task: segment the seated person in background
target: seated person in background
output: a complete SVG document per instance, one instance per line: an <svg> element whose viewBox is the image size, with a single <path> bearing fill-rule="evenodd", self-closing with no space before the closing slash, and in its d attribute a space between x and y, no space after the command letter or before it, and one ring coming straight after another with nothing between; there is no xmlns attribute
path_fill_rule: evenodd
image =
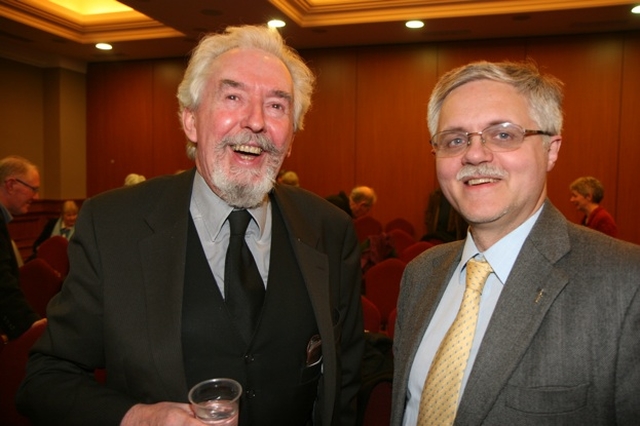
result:
<svg viewBox="0 0 640 426"><path fill-rule="evenodd" d="M0 160L0 335L2 339L0 342L17 338L32 326L40 317L27 302L19 284L19 268L7 225L12 220L13 216L25 214L33 200L38 198L38 194L40 183L40 177L37 167L29 161L21 157L15 156L10 156Z"/></svg>
<svg viewBox="0 0 640 426"><path fill-rule="evenodd" d="M124 181L124 186L130 186L135 185L142 182L146 180L145 176L133 173L127 175Z"/></svg>
<svg viewBox="0 0 640 426"><path fill-rule="evenodd" d="M33 244L33 253L32 257L35 257L36 252L39 245L52 236L62 236L68 240L70 239L73 234L75 225L79 210L77 204L72 200L63 201L62 207L61 216L57 218L50 219L45 225L43 231Z"/></svg>
<svg viewBox="0 0 640 426"><path fill-rule="evenodd" d="M593 177L580 177L573 182L570 186L571 193L570 202L579 210L585 214L581 223L590 228L601 232L612 237L617 237L617 226L611 214L599 205L604 196L604 188L601 182L597 179Z"/></svg>
<svg viewBox="0 0 640 426"><path fill-rule="evenodd" d="M277 178L278 183L294 186L299 187L299 179L297 174L293 171L287 171L279 175L278 180Z"/></svg>
<svg viewBox="0 0 640 426"><path fill-rule="evenodd" d="M426 212L425 213L425 222L427 233L420 240L431 242L435 244L449 242L464 239L466 236L468 225L462 216L454 209L453 209L440 188L436 188L430 195Z"/></svg>
<svg viewBox="0 0 640 426"><path fill-rule="evenodd" d="M338 194L328 196L325 199L343 210L354 219L364 216L370 212L377 199L375 192L372 188L365 186L358 186L352 189L350 196L347 196L343 190Z"/></svg>

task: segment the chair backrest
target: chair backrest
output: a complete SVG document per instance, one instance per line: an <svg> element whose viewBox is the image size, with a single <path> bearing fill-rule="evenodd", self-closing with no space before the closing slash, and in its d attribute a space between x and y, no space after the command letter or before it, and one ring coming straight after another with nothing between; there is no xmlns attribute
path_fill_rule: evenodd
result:
<svg viewBox="0 0 640 426"><path fill-rule="evenodd" d="M382 321L381 319L381 315L376 305L364 296L361 296L362 309L363 311L364 327L365 331L373 333L379 333Z"/></svg>
<svg viewBox="0 0 640 426"><path fill-rule="evenodd" d="M376 305L381 314L382 328L384 331L389 314L396 306L401 279L406 263L396 258L388 258L368 269L364 275L365 296Z"/></svg>
<svg viewBox="0 0 640 426"><path fill-rule="evenodd" d="M354 220L354 225L358 239L361 242L365 241L369 236L374 235L378 235L382 233L382 224L376 219L370 216L363 216Z"/></svg>
<svg viewBox="0 0 640 426"><path fill-rule="evenodd" d="M417 241L411 235L404 231L400 229L393 229L387 233L390 237L393 245L398 256L408 247Z"/></svg>
<svg viewBox="0 0 640 426"><path fill-rule="evenodd" d="M390 313L388 318L387 320L387 324L386 331L388 336L392 339L394 338L395 325L397 316L397 309L393 309Z"/></svg>
<svg viewBox="0 0 640 426"><path fill-rule="evenodd" d="M27 262L20 268L19 277L20 285L26 299L36 312L42 317L46 317L46 307L51 298L60 291L63 280L60 273L56 271L45 261L39 258L35 258Z"/></svg>
<svg viewBox="0 0 640 426"><path fill-rule="evenodd" d="M23 426L32 425L27 418L18 413L15 403L15 396L19 386L25 374L29 350L44 331L46 327L46 320L34 325L22 335L16 339L8 342L0 353L0 425Z"/></svg>
<svg viewBox="0 0 640 426"><path fill-rule="evenodd" d="M392 399L392 382L384 380L377 383L370 393L363 419L363 426L387 426L390 424Z"/></svg>
<svg viewBox="0 0 640 426"><path fill-rule="evenodd" d="M68 274L69 268L69 262L67 250L68 246L68 240L61 236L52 236L39 245L36 253L36 257L45 260L52 268L60 273L64 278Z"/></svg>
<svg viewBox="0 0 640 426"><path fill-rule="evenodd" d="M384 231L388 233L390 231L394 229L400 229L406 232L410 235L415 238L415 229L412 223L407 220L403 218L395 218L387 223L384 228Z"/></svg>
<svg viewBox="0 0 640 426"><path fill-rule="evenodd" d="M420 254L430 248L434 246L434 244L426 241L418 241L409 246L402 251L398 256L400 259L408 263Z"/></svg>

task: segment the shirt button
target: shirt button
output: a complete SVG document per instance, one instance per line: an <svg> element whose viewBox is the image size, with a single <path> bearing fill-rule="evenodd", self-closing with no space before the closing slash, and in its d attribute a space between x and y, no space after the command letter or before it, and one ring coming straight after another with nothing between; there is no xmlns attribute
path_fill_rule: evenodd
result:
<svg viewBox="0 0 640 426"><path fill-rule="evenodd" d="M255 361L255 357L254 356L249 354L250 355L245 355L244 358L245 364L249 364Z"/></svg>
<svg viewBox="0 0 640 426"><path fill-rule="evenodd" d="M250 389L246 391L245 394L247 398L253 398L257 395L256 394L255 390L251 389Z"/></svg>

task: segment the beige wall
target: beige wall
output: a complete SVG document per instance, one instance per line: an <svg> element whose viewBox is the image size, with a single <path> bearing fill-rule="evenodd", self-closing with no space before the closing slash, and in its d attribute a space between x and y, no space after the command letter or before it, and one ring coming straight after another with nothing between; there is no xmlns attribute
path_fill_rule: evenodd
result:
<svg viewBox="0 0 640 426"><path fill-rule="evenodd" d="M0 58L0 141L0 157L14 154L23 156L31 160L39 167L42 177L41 198L60 199L71 199L84 198L86 194L86 79L84 74L59 68L44 69Z"/></svg>

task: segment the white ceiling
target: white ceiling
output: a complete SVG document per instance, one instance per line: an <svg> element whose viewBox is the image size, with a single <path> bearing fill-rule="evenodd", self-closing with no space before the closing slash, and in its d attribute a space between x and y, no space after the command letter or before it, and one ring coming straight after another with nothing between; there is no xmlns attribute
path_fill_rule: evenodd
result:
<svg viewBox="0 0 640 426"><path fill-rule="evenodd" d="M64 67L81 69L89 62L187 56L203 33L220 30L229 25L258 24L273 18L283 19L288 25L280 31L296 49L481 39L622 31L640 31L640 15L631 15L630 10L636 3L617 0L515 0L226 0L120 0L125 4L152 19L136 27L137 23L80 23L37 10L37 3L47 0L0 0L0 56L42 67ZM97 51L92 44L101 37L113 44L113 50L108 52ZM425 20L425 28L409 31L403 23L410 18Z"/></svg>

